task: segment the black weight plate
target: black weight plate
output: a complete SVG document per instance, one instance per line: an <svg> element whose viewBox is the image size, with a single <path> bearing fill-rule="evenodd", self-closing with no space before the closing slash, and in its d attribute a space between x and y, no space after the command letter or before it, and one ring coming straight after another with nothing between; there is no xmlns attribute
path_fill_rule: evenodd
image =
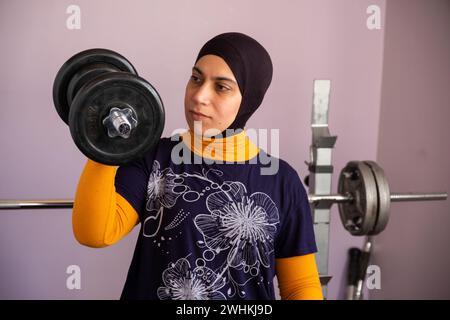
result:
<svg viewBox="0 0 450 320"><path fill-rule="evenodd" d="M76 94L82 86L99 75L104 73L111 72L115 72L122 71L117 68L109 64L101 63L95 63L93 64L89 64L85 66L80 68L71 78L68 84L67 89L67 96L66 94L68 105L70 106Z"/></svg>
<svg viewBox="0 0 450 320"><path fill-rule="evenodd" d="M389 220L390 208L390 191L388 182L383 169L374 161L365 161L364 163L368 165L372 171L377 186L378 198L378 209L376 222L373 229L368 235L376 235L382 232L386 227Z"/></svg>
<svg viewBox="0 0 450 320"><path fill-rule="evenodd" d="M378 197L375 180L369 166L363 162L359 161L350 161L341 171L338 184L338 193L345 195L350 194L355 200L350 203L339 203L338 205L342 223L347 230L354 236L367 235L372 231L376 223L377 211L377 197Z"/></svg>
<svg viewBox="0 0 450 320"><path fill-rule="evenodd" d="M165 114L162 101L155 88L144 79L129 73L117 72L100 75L84 85L75 97L69 113L69 124L72 137L79 149L89 158L97 162L109 165L123 165L141 156L158 142L164 128ZM102 122L109 114L111 107L132 107L138 122L137 127L132 130L129 138L116 137L112 138L108 136L107 129Z"/></svg>
<svg viewBox="0 0 450 320"><path fill-rule="evenodd" d="M53 99L56 110L63 121L68 124L68 120L70 107L67 95L69 84L73 77L83 68L91 64L101 63L111 65L111 68L116 69L120 71L127 72L137 75L136 71L132 64L124 57L116 52L107 49L97 48L95 49L90 49L77 53L64 63L57 74L53 86Z"/></svg>

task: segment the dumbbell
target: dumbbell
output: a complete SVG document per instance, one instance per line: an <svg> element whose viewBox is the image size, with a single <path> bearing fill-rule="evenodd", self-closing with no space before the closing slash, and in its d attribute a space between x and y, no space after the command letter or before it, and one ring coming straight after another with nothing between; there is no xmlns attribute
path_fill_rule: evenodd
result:
<svg viewBox="0 0 450 320"><path fill-rule="evenodd" d="M57 73L53 86L53 98L55 107L61 119L69 126L71 135L75 143L82 153L94 161L109 165L123 165L143 156L148 151L155 146L161 136L164 127L165 113L162 100L157 91L149 82L139 76L132 64L124 57L118 53L107 49L89 49L76 54L64 63Z"/></svg>

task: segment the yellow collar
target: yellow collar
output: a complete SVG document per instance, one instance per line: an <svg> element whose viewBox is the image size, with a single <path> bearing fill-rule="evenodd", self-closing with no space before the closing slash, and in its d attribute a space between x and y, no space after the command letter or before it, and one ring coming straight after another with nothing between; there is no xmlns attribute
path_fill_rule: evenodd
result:
<svg viewBox="0 0 450 320"><path fill-rule="evenodd" d="M203 137L194 133L190 130L189 130L182 134L181 135L183 141L189 148L193 152L201 157L216 160L221 160L225 162L240 162L251 159L259 153L259 148L247 137L245 129L234 135L223 138L213 138Z"/></svg>

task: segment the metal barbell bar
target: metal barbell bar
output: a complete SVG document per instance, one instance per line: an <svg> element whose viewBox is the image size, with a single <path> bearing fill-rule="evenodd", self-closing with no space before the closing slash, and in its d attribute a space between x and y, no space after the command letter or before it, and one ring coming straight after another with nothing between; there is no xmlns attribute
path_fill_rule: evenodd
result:
<svg viewBox="0 0 450 320"><path fill-rule="evenodd" d="M69 208L73 208L73 199L59 199L57 200L0 200L0 210L26 209L44 209Z"/></svg>
<svg viewBox="0 0 450 320"><path fill-rule="evenodd" d="M390 193L388 182L381 167L376 163L372 161L350 161L342 170L340 174L338 186L338 194L329 194L325 195L313 194L308 195L309 203L315 206L328 207L335 203L339 205L339 209L341 220L344 226L351 234L356 236L363 235L374 235L378 234L385 229L389 219L390 207L391 202L447 200L448 194L443 192L439 193ZM36 209L69 208L73 208L73 200L69 199L63 199L61 200L0 200L0 210L23 209Z"/></svg>
<svg viewBox="0 0 450 320"><path fill-rule="evenodd" d="M446 193L395 193L390 195L390 200L393 202L399 202L422 201L447 200L448 194ZM351 203L355 199L350 195L333 194L327 195L323 195L309 194L308 197L309 203L314 204L321 203L325 203L329 202L330 204L339 203Z"/></svg>
<svg viewBox="0 0 450 320"><path fill-rule="evenodd" d="M73 199L55 199L53 200L0 200L0 210L25 209L44 209L67 208L73 208ZM391 201L395 202L410 201L423 201L446 200L449 194L445 193L428 193L424 194L414 193L396 193L391 195ZM348 203L354 201L354 198L350 195L333 194L327 195L323 195L309 194L308 197L309 203L313 204L322 203L330 203L330 205L336 203Z"/></svg>

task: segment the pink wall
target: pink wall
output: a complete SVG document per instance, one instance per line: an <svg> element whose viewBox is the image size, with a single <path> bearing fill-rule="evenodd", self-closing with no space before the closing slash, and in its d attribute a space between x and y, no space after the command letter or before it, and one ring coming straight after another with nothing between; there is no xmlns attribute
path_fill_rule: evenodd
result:
<svg viewBox="0 0 450 320"><path fill-rule="evenodd" d="M445 0L422 1L418 0L398 0L387 2L386 31L378 154L377 159L384 168L394 191L416 192L425 191L450 191L450 157L449 146L450 128L449 124L450 116L450 2ZM371 297L378 299L450 299L450 258L448 246L450 242L450 206L448 200L437 202L422 202L393 204L388 228L377 238L373 263L380 266L382 278L382 289L371 292Z"/></svg>
<svg viewBox="0 0 450 320"><path fill-rule="evenodd" d="M280 153L303 177L308 173L304 160L309 160L310 127L313 79L332 79L330 122L331 133L339 136L333 158L335 167L333 186L335 191L340 169L350 160L375 159L377 154L384 31L384 0L334 0L274 1L265 0L195 1L164 0L144 1L21 1L0 1L0 37L1 41L0 78L0 143L1 157L0 178L0 198L72 198L85 160L72 141L67 126L61 122L52 105L51 89L55 75L62 63L76 52L93 47L104 47L118 51L130 59L143 77L156 86L165 103L167 118L164 136L168 136L175 128L186 127L182 109L185 84L200 46L212 36L225 31L240 31L255 37L269 50L274 63L274 79L261 108L248 123L249 128L279 128L281 140ZM123 284L137 234L136 230L119 244L107 249L96 250L82 247L72 238L70 210L0 212L0 298L118 298ZM334 277L329 286L329 299L342 298L346 267L347 249L351 246L360 246L363 239L351 237L341 226L337 209L333 207L330 240L330 272ZM66 267L71 264L80 265L82 273L82 291L70 291L65 288ZM370 31L366 26L366 8L374 3L381 7L382 29ZM67 30L66 25L66 9L72 3L81 7L81 30Z"/></svg>

